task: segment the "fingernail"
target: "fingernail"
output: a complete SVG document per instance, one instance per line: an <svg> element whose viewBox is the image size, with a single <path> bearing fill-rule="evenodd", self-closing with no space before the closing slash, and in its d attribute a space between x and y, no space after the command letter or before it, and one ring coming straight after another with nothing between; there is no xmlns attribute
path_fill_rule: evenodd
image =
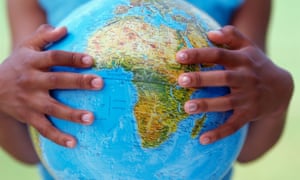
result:
<svg viewBox="0 0 300 180"><path fill-rule="evenodd" d="M55 32L61 31L63 28L64 27L56 27L55 29L54 27L52 31Z"/></svg>
<svg viewBox="0 0 300 180"><path fill-rule="evenodd" d="M211 30L213 31L209 31L208 34L212 35L223 36L223 32L219 30Z"/></svg>
<svg viewBox="0 0 300 180"><path fill-rule="evenodd" d="M188 76L184 75L180 77L180 84L185 85L187 85L191 83L191 78Z"/></svg>
<svg viewBox="0 0 300 180"><path fill-rule="evenodd" d="M75 142L71 140L67 140L65 144L66 144L67 147L71 148L75 147Z"/></svg>
<svg viewBox="0 0 300 180"><path fill-rule="evenodd" d="M201 144L206 145L210 143L211 141L209 137L206 137L201 140Z"/></svg>
<svg viewBox="0 0 300 180"><path fill-rule="evenodd" d="M187 61L188 57L188 55L184 52L179 52L177 57L179 58L177 59L183 62Z"/></svg>
<svg viewBox="0 0 300 180"><path fill-rule="evenodd" d="M198 108L198 105L195 103L188 103L187 108L190 113L196 112Z"/></svg>
<svg viewBox="0 0 300 180"><path fill-rule="evenodd" d="M87 113L88 114L84 114L81 116L81 120L85 123L91 123L92 121L93 116L91 114Z"/></svg>
<svg viewBox="0 0 300 180"><path fill-rule="evenodd" d="M96 88L100 88L102 85L102 79L98 78L96 78L92 80L91 83L92 87Z"/></svg>
<svg viewBox="0 0 300 180"><path fill-rule="evenodd" d="M82 59L82 63L87 65L91 65L93 62L93 58L90 56L84 56Z"/></svg>

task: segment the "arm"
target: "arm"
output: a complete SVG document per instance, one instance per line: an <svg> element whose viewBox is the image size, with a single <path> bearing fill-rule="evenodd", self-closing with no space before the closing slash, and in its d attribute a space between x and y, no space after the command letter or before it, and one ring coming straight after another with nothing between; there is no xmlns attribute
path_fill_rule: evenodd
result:
<svg viewBox="0 0 300 180"><path fill-rule="evenodd" d="M38 3L38 0L7 0L8 14L10 28L12 44L13 48L15 48L17 44L21 42L24 38L33 33L40 25L45 24L47 23L46 18L46 16L44 12L40 7Z"/></svg>
<svg viewBox="0 0 300 180"><path fill-rule="evenodd" d="M36 154L31 141L30 138L26 125L21 123L17 121L13 118L2 113L0 113L0 146L13 157L18 160L25 163L30 164L34 164L39 162L39 159Z"/></svg>
<svg viewBox="0 0 300 180"><path fill-rule="evenodd" d="M231 24L234 26L242 33L246 36L265 52L266 46L266 42L269 24L271 13L271 0L245 0L245 2L243 6L235 13Z"/></svg>
<svg viewBox="0 0 300 180"><path fill-rule="evenodd" d="M284 127L288 105L293 89L293 83L290 74L282 69L274 65L272 69L266 69L266 71L274 71L269 73L277 74L274 80L281 82L277 86L275 82L273 82L274 91L273 98L277 99L277 102L274 102L278 107L272 111L269 115L261 119L251 122L247 138L243 148L238 159L241 162L246 162L257 158L269 150L279 139L282 133ZM271 10L271 0L247 0L244 5L236 14L232 24L251 40L260 48L265 52L266 46L266 36L268 29L269 21ZM264 105L268 106L269 105L266 101ZM279 102L283 105L279 107Z"/></svg>
<svg viewBox="0 0 300 180"><path fill-rule="evenodd" d="M27 129L27 125L15 120L14 118L1 112L0 115L0 143L1 147L18 160L26 163L33 164L37 163L39 160L35 152ZM43 11L39 8L36 0L29 0L25 1L21 0L7 0L8 15L10 24L11 31L12 43L13 49L25 37L35 31L40 24L46 23L46 19ZM2 81L0 81L2 88L3 86Z"/></svg>

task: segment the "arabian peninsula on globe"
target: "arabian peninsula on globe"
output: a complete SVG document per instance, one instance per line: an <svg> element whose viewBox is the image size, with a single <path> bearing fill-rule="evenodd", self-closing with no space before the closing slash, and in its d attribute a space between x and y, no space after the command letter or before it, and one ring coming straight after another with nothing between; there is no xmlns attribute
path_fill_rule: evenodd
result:
<svg viewBox="0 0 300 180"><path fill-rule="evenodd" d="M226 87L205 88L197 89L185 89L177 86L177 78L182 72L219 70L223 67L216 65L180 65L175 60L175 54L181 49L213 46L208 40L206 36L207 31L220 28L217 23L201 11L181 0L94 0L76 10L59 25L67 26L69 34L65 39L53 45L50 49L56 49L68 51L84 52L94 57L96 63L92 69L81 69L61 67L55 67L52 71L64 71L82 73L96 74L104 78L105 88L99 91L77 90L55 90L51 92L52 96L70 107L92 111L95 116L95 122L90 126L85 126L50 117L51 122L62 131L72 135L78 139L78 145L73 150L58 145L39 135L35 130L31 131L33 142L43 164L52 176L57 179L126 179L130 180L151 179L194 179L209 180L222 179L230 170L242 146L247 129L243 128L234 134L215 143L205 146L199 144L198 138L201 133L215 128L224 123L232 112L212 112L189 115L184 112L183 105L187 100L195 98L208 98L226 95L229 91Z"/></svg>

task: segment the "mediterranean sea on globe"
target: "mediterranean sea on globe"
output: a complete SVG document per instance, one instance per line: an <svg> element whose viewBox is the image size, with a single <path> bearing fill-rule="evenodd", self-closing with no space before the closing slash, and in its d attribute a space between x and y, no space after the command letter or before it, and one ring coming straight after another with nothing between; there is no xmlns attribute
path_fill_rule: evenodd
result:
<svg viewBox="0 0 300 180"><path fill-rule="evenodd" d="M44 166L55 179L193 179L221 179L229 172L241 149L247 132L246 126L241 129L234 134L210 145L200 145L198 138L202 133L216 128L225 122L232 112L211 112L189 115L183 111L184 104L187 100L197 98L210 98L226 95L230 90L225 87L214 87L194 89L185 89L178 86L177 81L178 76L183 72L221 70L222 66L209 64L199 65L181 65L175 61L175 55L179 50L187 48L197 48L213 46L208 40L206 36L207 31L220 28L216 22L203 12L182 0L94 0L79 8L61 22L60 26L66 26L69 33L66 38L52 45L49 49L54 49L79 52L84 52L94 57L96 63L94 67L89 69L81 69L62 67L55 67L52 71L63 71L87 74L96 74L103 77L105 85L103 89L98 91L80 90L54 90L50 94L63 103L73 108L90 110L95 114L95 121L91 126L85 126L52 117L48 119L60 130L76 137L78 141L77 147L71 149L60 146L45 138L32 129L31 134L37 152Z"/></svg>

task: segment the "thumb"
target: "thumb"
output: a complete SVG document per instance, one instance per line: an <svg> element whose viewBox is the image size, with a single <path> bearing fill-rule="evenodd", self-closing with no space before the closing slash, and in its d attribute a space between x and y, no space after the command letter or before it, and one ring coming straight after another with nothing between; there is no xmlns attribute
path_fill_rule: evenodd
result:
<svg viewBox="0 0 300 180"><path fill-rule="evenodd" d="M217 45L225 46L226 48L234 50L243 48L244 47L249 46L251 43L249 39L248 39L240 32L233 26L225 26L225 27L219 30L207 32L209 33L207 34L209 39L210 40Z"/></svg>
<svg viewBox="0 0 300 180"><path fill-rule="evenodd" d="M47 24L43 24L45 25L41 25L25 42L24 45L32 48L38 50L42 50L48 45L59 40L64 37L67 33L67 29L64 27L54 28L51 26Z"/></svg>

